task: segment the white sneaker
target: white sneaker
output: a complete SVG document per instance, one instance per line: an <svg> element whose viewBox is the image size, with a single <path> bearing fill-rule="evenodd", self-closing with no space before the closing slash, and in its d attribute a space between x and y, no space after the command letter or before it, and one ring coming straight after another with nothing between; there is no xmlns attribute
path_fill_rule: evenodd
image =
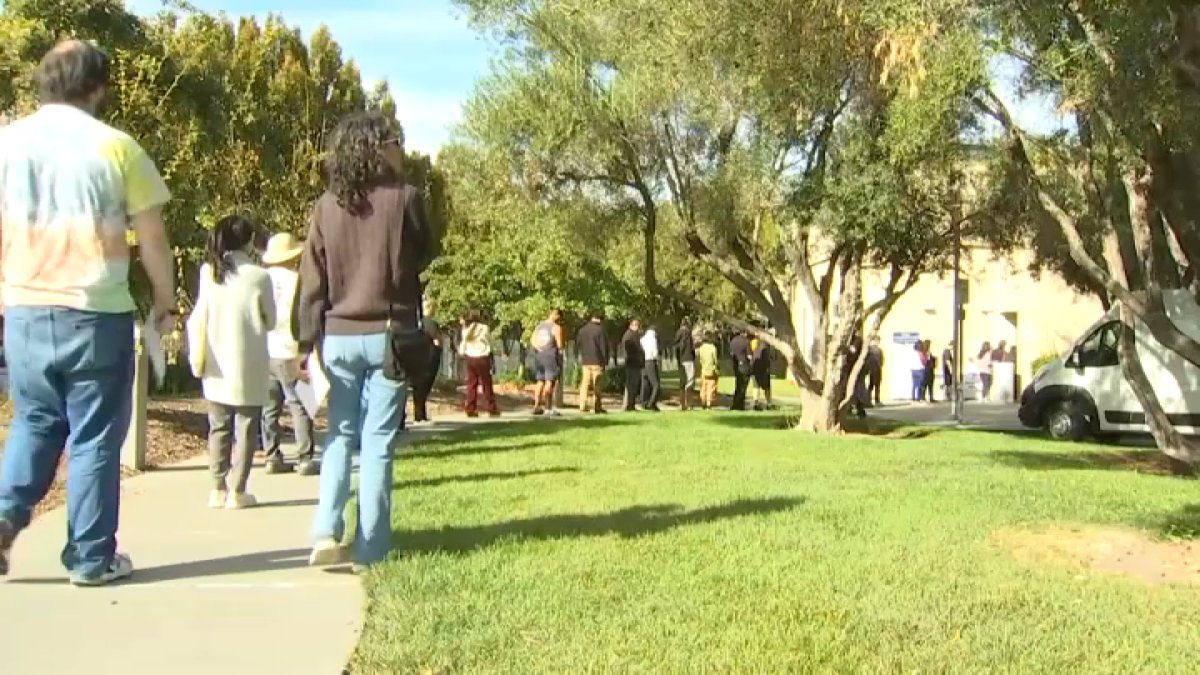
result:
<svg viewBox="0 0 1200 675"><path fill-rule="evenodd" d="M561 412L557 409L551 409L545 412L547 416L554 417L561 417Z"/></svg>
<svg viewBox="0 0 1200 675"><path fill-rule="evenodd" d="M348 550L333 539L323 539L315 544L309 558L309 566L326 566L343 564L349 561Z"/></svg>
<svg viewBox="0 0 1200 675"><path fill-rule="evenodd" d="M227 491L218 490L214 490L210 492L208 500L208 507L216 509L224 508L226 504L228 496Z"/></svg>
<svg viewBox="0 0 1200 675"><path fill-rule="evenodd" d="M102 586L131 576L134 568L130 556L118 552L114 557L107 570L93 578L85 578L71 574L71 584L80 587L93 587Z"/></svg>
<svg viewBox="0 0 1200 675"><path fill-rule="evenodd" d="M258 502L253 495L246 493L238 493L230 492L224 506L225 509L234 510L249 508L257 506Z"/></svg>

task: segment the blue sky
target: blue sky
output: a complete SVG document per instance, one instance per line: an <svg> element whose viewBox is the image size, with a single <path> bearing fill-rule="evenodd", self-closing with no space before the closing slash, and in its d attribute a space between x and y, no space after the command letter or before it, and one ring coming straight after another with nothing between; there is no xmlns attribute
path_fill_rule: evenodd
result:
<svg viewBox="0 0 1200 675"><path fill-rule="evenodd" d="M289 0L189 0L195 6L207 12L226 12L232 16L255 15L263 18L269 11L282 15L287 22L307 34L324 22L342 47L344 58L353 58L366 81L386 80L392 89L410 149L434 155L447 138L451 128L461 117L461 104L470 96L474 82L486 72L493 47L468 28L463 11L448 0ZM1000 95L1007 100L1020 124L1033 131L1046 132L1060 126L1047 99L1020 100L1011 84L1014 64L997 62L994 69ZM132 12L152 14L162 9L162 0L125 0Z"/></svg>
<svg viewBox="0 0 1200 675"><path fill-rule="evenodd" d="M490 48L468 28L463 12L447 0L275 0L189 0L195 7L208 12L224 11L232 16L280 14L289 25L297 27L306 35L324 22L342 47L343 57L355 60L367 81L387 80L398 104L398 115L404 126L408 149L434 154L446 139L451 126L458 121L462 102L470 96L474 82L487 70ZM161 0L126 0L127 7L138 14L153 14L162 9Z"/></svg>

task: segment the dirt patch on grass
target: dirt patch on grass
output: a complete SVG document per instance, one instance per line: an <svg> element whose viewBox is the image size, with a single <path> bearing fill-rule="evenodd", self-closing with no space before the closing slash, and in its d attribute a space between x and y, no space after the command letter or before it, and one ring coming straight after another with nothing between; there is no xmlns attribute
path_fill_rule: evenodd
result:
<svg viewBox="0 0 1200 675"><path fill-rule="evenodd" d="M1035 531L1006 529L996 532L992 538L993 542L1009 551L1020 561L1031 566L1060 565L1074 566L1085 572L1122 576L1150 584L1200 583L1200 541L1160 541L1136 531L1119 528L1081 526L1077 527L1058 526Z"/></svg>

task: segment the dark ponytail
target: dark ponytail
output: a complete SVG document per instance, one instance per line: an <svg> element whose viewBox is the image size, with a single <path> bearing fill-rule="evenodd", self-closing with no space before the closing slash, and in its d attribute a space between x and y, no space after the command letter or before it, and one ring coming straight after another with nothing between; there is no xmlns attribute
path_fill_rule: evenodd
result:
<svg viewBox="0 0 1200 675"><path fill-rule="evenodd" d="M206 262L210 265L214 279L219 284L224 282L227 276L235 270L229 254L243 249L254 240L258 229L256 225L246 217L239 215L231 215L223 218L215 225L209 235L206 248Z"/></svg>

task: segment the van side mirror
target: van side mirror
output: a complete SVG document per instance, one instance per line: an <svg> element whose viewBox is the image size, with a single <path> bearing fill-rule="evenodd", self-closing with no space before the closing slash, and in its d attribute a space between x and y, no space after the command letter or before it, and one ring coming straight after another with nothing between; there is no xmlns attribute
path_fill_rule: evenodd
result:
<svg viewBox="0 0 1200 675"><path fill-rule="evenodd" d="M1068 368L1082 371L1083 367L1078 352L1072 352L1067 358L1063 364Z"/></svg>

